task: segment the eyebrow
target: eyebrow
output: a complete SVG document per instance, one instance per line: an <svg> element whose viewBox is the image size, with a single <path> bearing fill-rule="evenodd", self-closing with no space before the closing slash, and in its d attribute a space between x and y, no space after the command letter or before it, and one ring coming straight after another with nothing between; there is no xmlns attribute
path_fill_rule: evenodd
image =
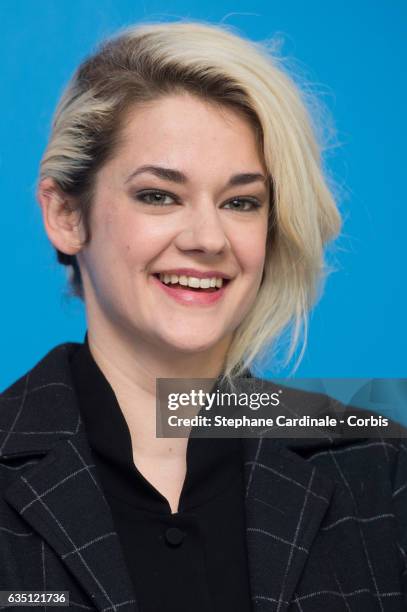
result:
<svg viewBox="0 0 407 612"><path fill-rule="evenodd" d="M152 165L143 165L129 175L125 182L126 183L137 176L144 173L149 173L160 178L181 184L184 184L188 182L187 176L182 172L178 170ZM239 186L250 184L254 182L259 181L266 183L267 179L262 173L240 173L231 176L227 184L228 187Z"/></svg>

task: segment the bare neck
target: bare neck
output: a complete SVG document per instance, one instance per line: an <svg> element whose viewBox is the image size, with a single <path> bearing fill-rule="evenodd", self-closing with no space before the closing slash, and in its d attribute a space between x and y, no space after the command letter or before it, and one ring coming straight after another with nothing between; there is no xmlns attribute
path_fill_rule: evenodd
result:
<svg viewBox="0 0 407 612"><path fill-rule="evenodd" d="M179 355L174 351L159 350L140 341L130 341L126 338L115 338L108 334L99 333L90 326L88 334L89 348L98 366L112 387L130 432L134 464L147 480L166 497L172 512L177 512L180 497L186 473L186 453L188 438L156 438L156 378L216 378L221 372L225 351L223 346L209 352L192 355Z"/></svg>
<svg viewBox="0 0 407 612"><path fill-rule="evenodd" d="M193 354L179 353L170 348L147 345L142 339L130 339L119 335L114 336L105 330L94 329L90 324L88 334L89 347L95 361L113 389L130 431L134 454L153 457L166 457L184 453L187 439L181 438L156 438L156 378L217 378L222 369L227 346L226 342L208 351Z"/></svg>

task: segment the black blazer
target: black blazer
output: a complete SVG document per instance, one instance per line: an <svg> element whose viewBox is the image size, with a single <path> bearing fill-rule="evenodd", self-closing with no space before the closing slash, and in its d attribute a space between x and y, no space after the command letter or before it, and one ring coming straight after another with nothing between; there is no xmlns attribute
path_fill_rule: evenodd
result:
<svg viewBox="0 0 407 612"><path fill-rule="evenodd" d="M407 446L403 440L361 440L335 444L322 440L280 440L252 438L243 440L245 471L246 538L253 610L268 612L402 611L407 609L405 596L407 532ZM75 348L75 344L64 344L55 348L27 374L0 396L0 590L64 590L70 592L70 607L85 610L140 612L132 587L110 510L98 480L70 378L69 355ZM315 396L322 406L330 401L327 396Z"/></svg>

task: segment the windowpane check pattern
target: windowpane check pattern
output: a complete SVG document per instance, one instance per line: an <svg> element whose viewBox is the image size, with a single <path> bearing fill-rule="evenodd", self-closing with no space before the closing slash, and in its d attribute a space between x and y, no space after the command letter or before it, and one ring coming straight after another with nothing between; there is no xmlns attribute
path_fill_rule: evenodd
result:
<svg viewBox="0 0 407 612"><path fill-rule="evenodd" d="M253 611L262 612L337 612L341 611L392 612L406 610L407 552L407 448L404 440L280 440L261 438L243 439L247 549ZM130 581L111 513L99 481L73 389L68 359L77 345L65 344L54 348L39 364L0 396L0 590L69 590L71 608L80 610L142 612Z"/></svg>

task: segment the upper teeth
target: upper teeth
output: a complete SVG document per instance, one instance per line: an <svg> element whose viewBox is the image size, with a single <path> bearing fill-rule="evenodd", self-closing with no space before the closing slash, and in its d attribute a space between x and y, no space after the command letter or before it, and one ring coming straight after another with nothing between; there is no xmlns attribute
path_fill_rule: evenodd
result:
<svg viewBox="0 0 407 612"><path fill-rule="evenodd" d="M167 284L174 284L178 283L181 285L188 286L194 288L207 288L214 287L221 288L223 284L223 278L216 277L210 278L199 278L191 276L171 274L161 273L159 275L161 281Z"/></svg>

